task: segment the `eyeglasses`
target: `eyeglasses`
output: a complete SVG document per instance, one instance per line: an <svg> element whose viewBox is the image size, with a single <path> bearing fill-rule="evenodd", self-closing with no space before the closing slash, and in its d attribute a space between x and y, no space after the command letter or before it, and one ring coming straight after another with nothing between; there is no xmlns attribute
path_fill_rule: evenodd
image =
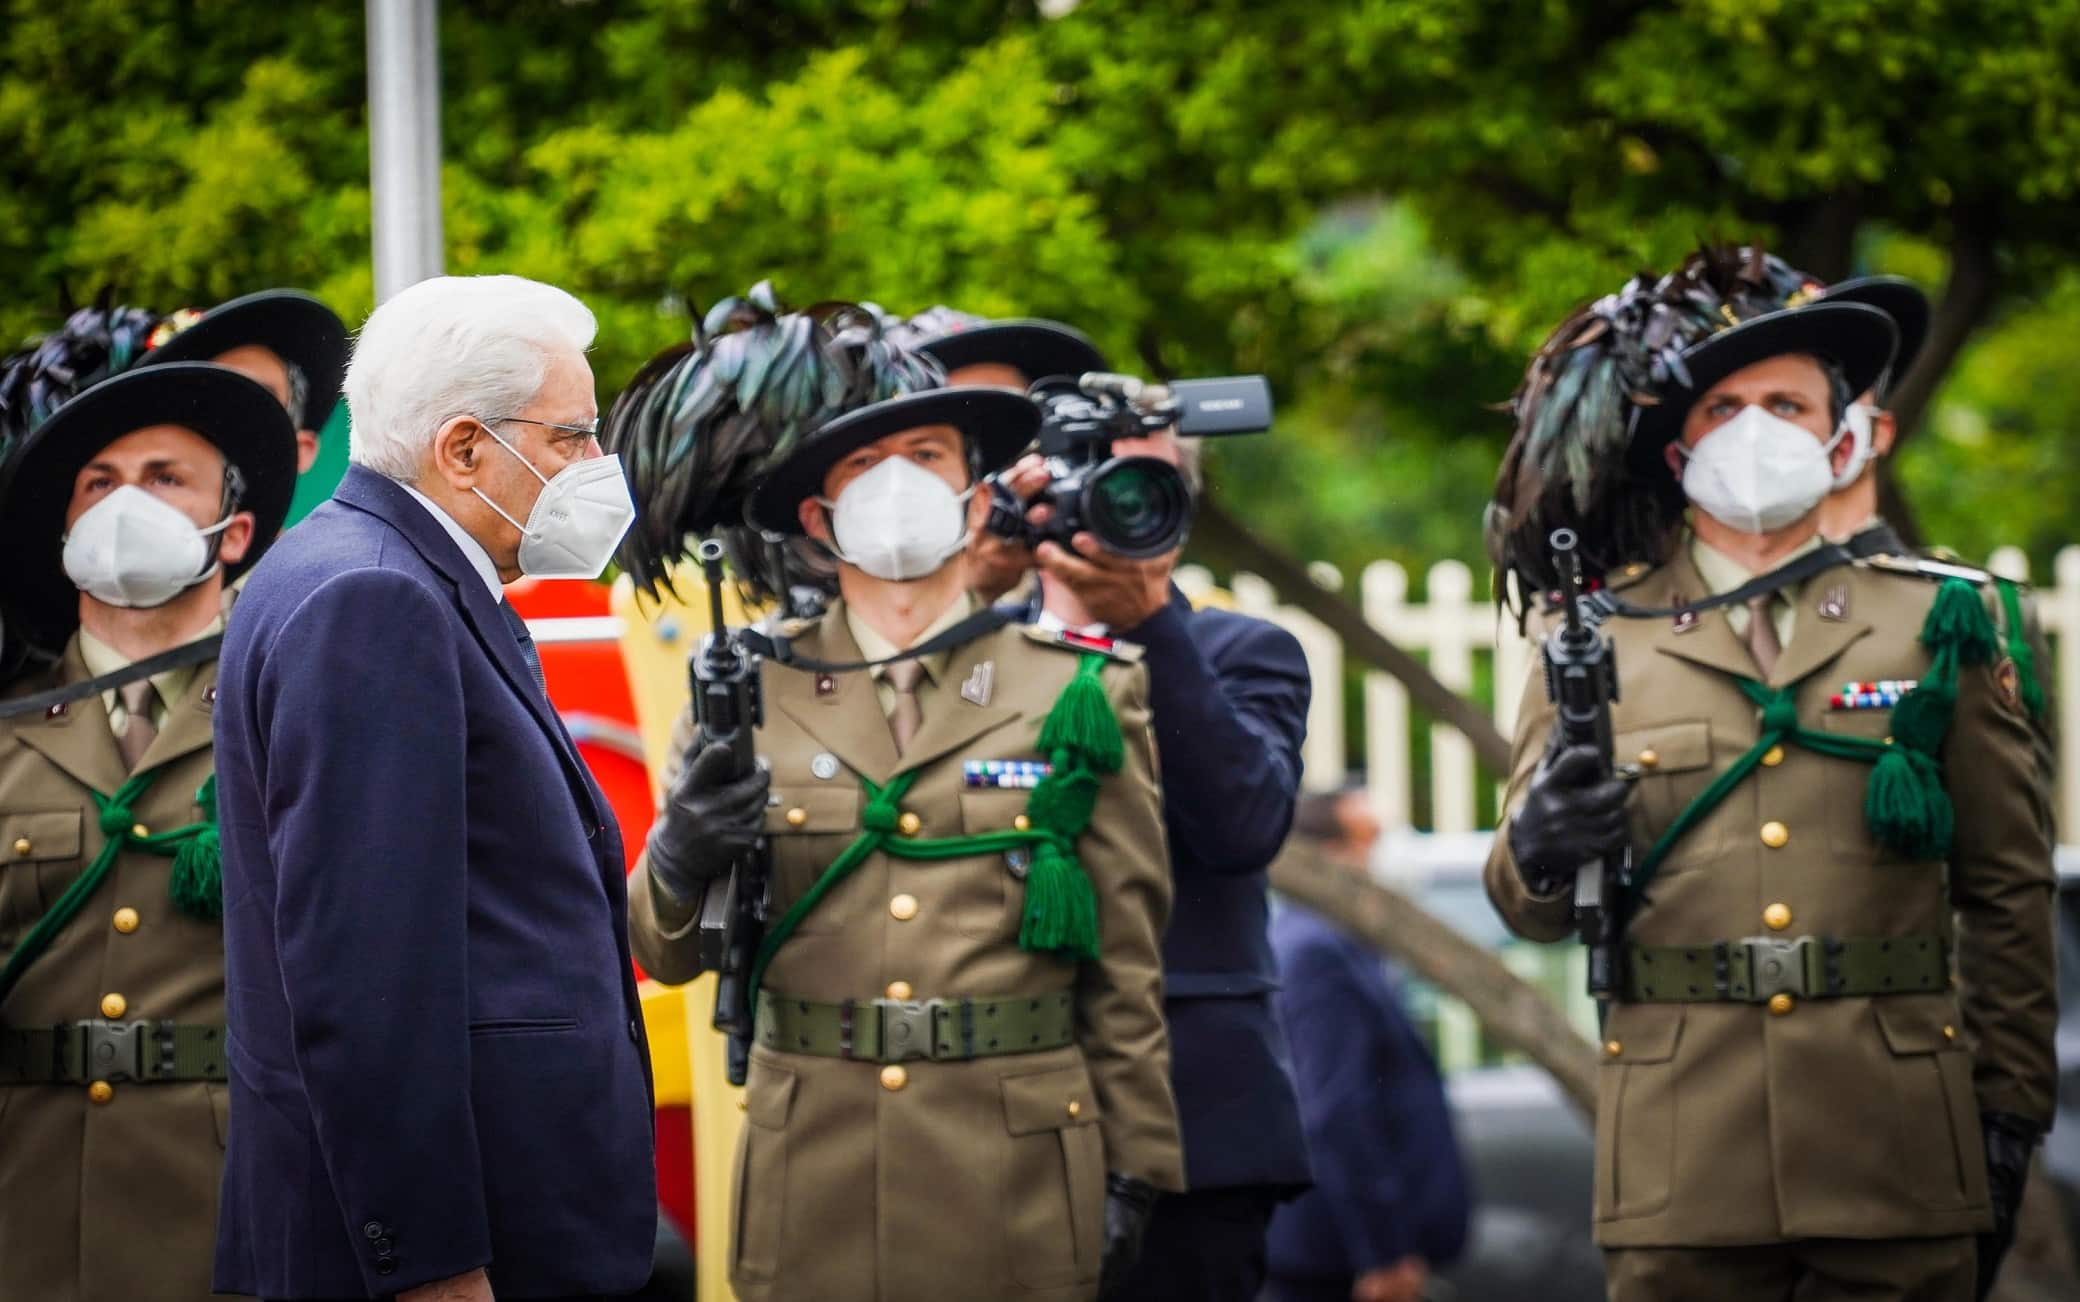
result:
<svg viewBox="0 0 2080 1302"><path fill-rule="evenodd" d="M582 436L597 439L601 433L602 422L597 418L586 424L567 424L537 420L515 416L499 416L486 419L486 423L526 423L560 431L576 436Z"/></svg>

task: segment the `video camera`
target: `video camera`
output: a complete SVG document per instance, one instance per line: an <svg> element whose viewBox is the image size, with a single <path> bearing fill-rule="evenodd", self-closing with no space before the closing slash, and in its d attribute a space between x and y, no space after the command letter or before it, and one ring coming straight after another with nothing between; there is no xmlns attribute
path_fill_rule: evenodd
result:
<svg viewBox="0 0 2080 1302"><path fill-rule="evenodd" d="M1074 534L1088 530L1111 552L1134 559L1171 552L1182 541L1193 515L1192 495L1180 470L1151 456L1113 456L1115 440L1151 436L1173 427L1183 438L1264 432L1271 426L1272 402L1267 380L1259 375L1150 383L1125 375L1092 371L1076 377L1053 377L1036 382L1028 393L1043 414L1038 444L1051 478L1034 500L1022 503L1000 479L990 481L991 508L986 527L997 536L1034 546L1051 539L1066 547ZM1026 518L1030 508L1044 504L1052 508L1051 518L1037 527Z"/></svg>

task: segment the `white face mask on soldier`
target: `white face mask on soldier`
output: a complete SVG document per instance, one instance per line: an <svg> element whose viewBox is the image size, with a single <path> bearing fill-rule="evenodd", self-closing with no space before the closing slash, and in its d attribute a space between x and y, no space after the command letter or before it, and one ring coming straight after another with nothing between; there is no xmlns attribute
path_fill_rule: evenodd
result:
<svg viewBox="0 0 2080 1302"><path fill-rule="evenodd" d="M493 431L491 436L544 484L523 526L473 485L472 491L522 534L517 563L524 574L545 579L593 579L599 576L637 516L618 453L572 462L552 477L545 477L522 455Z"/></svg>
<svg viewBox="0 0 2080 1302"><path fill-rule="evenodd" d="M965 505L975 489L957 493L943 479L906 457L898 455L887 457L843 488L835 502L817 498L830 512L834 555L873 577L889 581L913 580L933 573L964 547L968 536Z"/></svg>
<svg viewBox="0 0 2080 1302"><path fill-rule="evenodd" d="M80 516L66 536L62 556L63 570L77 588L106 605L127 608L150 608L164 605L217 570L207 538L227 528L231 515L207 528L199 528L175 506L134 485L118 486Z"/></svg>
<svg viewBox="0 0 2080 1302"><path fill-rule="evenodd" d="M1859 402L1850 405L1844 415L1844 428L1850 441L1851 451L1844 468L1833 478L1832 487L1837 491L1855 483L1874 456L1873 433L1874 408Z"/></svg>
<svg viewBox="0 0 2080 1302"><path fill-rule="evenodd" d="M1687 459L1681 482L1687 498L1701 510L1722 523L1743 533L1760 533L1782 528L1806 516L1827 496L1835 481L1829 457L1843 435L1841 431L1824 444L1808 429L1750 404L1740 414L1707 434L1692 450L1678 452Z"/></svg>

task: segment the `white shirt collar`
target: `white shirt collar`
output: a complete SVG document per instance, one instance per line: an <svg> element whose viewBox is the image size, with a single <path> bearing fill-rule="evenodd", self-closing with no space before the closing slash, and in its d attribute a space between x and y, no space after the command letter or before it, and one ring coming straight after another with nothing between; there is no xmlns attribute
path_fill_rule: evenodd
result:
<svg viewBox="0 0 2080 1302"><path fill-rule="evenodd" d="M1068 632L1086 636L1104 637L1110 632L1104 623L1098 622L1079 627L1070 624L1059 615L1043 607L1034 621L1035 625L1044 631L1057 633Z"/></svg>
<svg viewBox="0 0 2080 1302"><path fill-rule="evenodd" d="M496 568L486 549L441 507L409 484L394 481L425 509L449 536L482 579L494 603L504 601L503 586L499 579Z"/></svg>

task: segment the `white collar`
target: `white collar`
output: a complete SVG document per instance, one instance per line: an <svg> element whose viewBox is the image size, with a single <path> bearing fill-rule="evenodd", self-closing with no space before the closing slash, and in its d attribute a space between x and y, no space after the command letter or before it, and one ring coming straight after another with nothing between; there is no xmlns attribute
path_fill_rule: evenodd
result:
<svg viewBox="0 0 2080 1302"><path fill-rule="evenodd" d="M411 485L398 481L398 485L425 509L450 537L483 581L494 603L504 601L503 586L499 579L496 567L485 548L442 508Z"/></svg>
<svg viewBox="0 0 2080 1302"><path fill-rule="evenodd" d="M1043 607L1033 622L1038 627L1044 631L1057 633L1067 632L1084 636L1103 637L1110 635L1105 623L1098 622L1085 626L1076 626L1069 623L1053 611Z"/></svg>

